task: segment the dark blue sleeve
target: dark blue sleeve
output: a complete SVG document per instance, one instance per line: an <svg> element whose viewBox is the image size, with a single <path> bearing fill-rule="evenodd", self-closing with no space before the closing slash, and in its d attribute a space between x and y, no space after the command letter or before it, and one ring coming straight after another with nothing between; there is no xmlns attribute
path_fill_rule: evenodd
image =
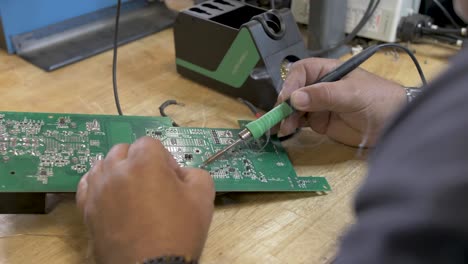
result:
<svg viewBox="0 0 468 264"><path fill-rule="evenodd" d="M468 263L468 52L463 52L448 71L427 88L412 104L402 111L382 136L381 141L372 154L368 176L357 196L355 204L356 224L352 226L342 241L335 264L430 264L434 263L447 264Z"/></svg>

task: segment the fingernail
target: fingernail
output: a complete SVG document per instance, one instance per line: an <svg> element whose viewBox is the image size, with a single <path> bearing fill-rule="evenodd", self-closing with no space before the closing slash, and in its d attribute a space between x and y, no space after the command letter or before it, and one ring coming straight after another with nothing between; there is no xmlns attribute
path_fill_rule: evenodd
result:
<svg viewBox="0 0 468 264"><path fill-rule="evenodd" d="M290 126L287 121L286 123L284 119L281 123L280 129L277 134L278 137L280 137L284 136L288 134L290 130Z"/></svg>
<svg viewBox="0 0 468 264"><path fill-rule="evenodd" d="M280 91L280 93L278 95L277 103L283 101L283 91Z"/></svg>
<svg viewBox="0 0 468 264"><path fill-rule="evenodd" d="M310 103L310 99L308 94L304 92L300 91L295 91L291 96L291 100L293 105L297 107L307 107Z"/></svg>

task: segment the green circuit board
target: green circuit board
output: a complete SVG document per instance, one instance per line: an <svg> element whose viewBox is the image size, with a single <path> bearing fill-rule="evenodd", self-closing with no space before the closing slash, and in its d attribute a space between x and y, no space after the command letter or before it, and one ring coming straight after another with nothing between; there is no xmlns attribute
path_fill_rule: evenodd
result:
<svg viewBox="0 0 468 264"><path fill-rule="evenodd" d="M173 127L171 118L162 117L120 116L46 113L0 112L0 192L42 192L46 193L59 192L75 192L78 181L93 165L98 160L103 159L112 146L119 143L133 143L138 137L147 136L160 140L182 167L199 167L203 161L235 140L240 129ZM287 154L277 139L273 137L269 139L264 138L246 143L232 150L221 158L208 165L207 169L214 179L216 191L221 192L307 191L328 191L332 190L324 177L299 177L295 172Z"/></svg>

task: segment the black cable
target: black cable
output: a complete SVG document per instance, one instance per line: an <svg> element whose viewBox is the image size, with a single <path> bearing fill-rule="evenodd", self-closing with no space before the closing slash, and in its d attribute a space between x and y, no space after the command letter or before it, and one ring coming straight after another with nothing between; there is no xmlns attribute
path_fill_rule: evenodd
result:
<svg viewBox="0 0 468 264"><path fill-rule="evenodd" d="M410 50L406 47L402 46L398 44L392 43L387 43L379 45L381 47L392 47L400 49L407 53L413 62L417 70L423 84L423 85L427 85L427 83L426 78L422 69L419 63L419 62L411 50Z"/></svg>
<svg viewBox="0 0 468 264"><path fill-rule="evenodd" d="M422 27L421 30L423 33L434 34L456 34L460 36L462 36L462 29L441 28L434 28Z"/></svg>
<svg viewBox="0 0 468 264"><path fill-rule="evenodd" d="M460 39L455 36L447 35L443 35L433 34L431 35L426 35L426 37L428 37L438 41L444 43L451 45L457 45L461 39Z"/></svg>
<svg viewBox="0 0 468 264"><path fill-rule="evenodd" d="M443 13L446 17L451 23L454 27L459 28L461 27L454 19L445 7L437 0L433 0L433 1Z"/></svg>
<svg viewBox="0 0 468 264"><path fill-rule="evenodd" d="M293 133L280 137L276 138L281 142L282 142L290 139L297 135L301 130L301 128L297 128Z"/></svg>
<svg viewBox="0 0 468 264"><path fill-rule="evenodd" d="M159 108L160 114L161 116L165 117L169 117L165 112L165 110L168 106L173 105L179 105L183 106L183 104L179 103L175 100L167 100L161 104ZM174 121L173 122L173 126L178 127L180 126Z"/></svg>
<svg viewBox="0 0 468 264"><path fill-rule="evenodd" d="M119 24L121 5L121 0L118 0L116 15L115 26L114 34L113 51L113 72L112 70L113 78L113 90L116 108L119 115L123 115L120 104L119 95L118 97L117 80L116 72L117 68L117 60L118 40Z"/></svg>
<svg viewBox="0 0 468 264"><path fill-rule="evenodd" d="M238 98L238 101L246 105L253 114L256 115L259 113L258 109L250 102L242 98Z"/></svg>
<svg viewBox="0 0 468 264"><path fill-rule="evenodd" d="M417 59L411 51L407 48L399 44L393 43L385 43L383 44L375 45L367 48L360 53L349 59L335 69L324 76L319 80L322 82L327 82L334 81L341 78L357 68L364 62L372 56L378 51L383 48L391 47L403 50L409 55L416 67L422 81L425 86L427 84L426 79L419 63Z"/></svg>
<svg viewBox="0 0 468 264"><path fill-rule="evenodd" d="M335 46L325 48L317 51L312 51L308 54L311 56L317 56L334 50L348 43L357 36L357 35L362 29L372 16L380 3L380 0L370 0L365 12L364 12L363 16L359 22L353 30L341 41L334 45Z"/></svg>

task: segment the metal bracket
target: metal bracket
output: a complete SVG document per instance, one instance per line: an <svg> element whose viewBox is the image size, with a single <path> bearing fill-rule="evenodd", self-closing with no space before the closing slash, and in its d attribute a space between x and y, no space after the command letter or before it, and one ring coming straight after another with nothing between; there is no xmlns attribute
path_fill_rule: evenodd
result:
<svg viewBox="0 0 468 264"><path fill-rule="evenodd" d="M22 34L12 37L12 42L19 56L39 67L47 71L51 71L70 64L87 58L112 48L115 22L116 7L110 7L88 14L74 18L27 33ZM150 3L144 0L135 0L122 4L119 33L119 45L125 44L159 31L168 27L174 23L177 13L167 8L163 2L157 1Z"/></svg>

